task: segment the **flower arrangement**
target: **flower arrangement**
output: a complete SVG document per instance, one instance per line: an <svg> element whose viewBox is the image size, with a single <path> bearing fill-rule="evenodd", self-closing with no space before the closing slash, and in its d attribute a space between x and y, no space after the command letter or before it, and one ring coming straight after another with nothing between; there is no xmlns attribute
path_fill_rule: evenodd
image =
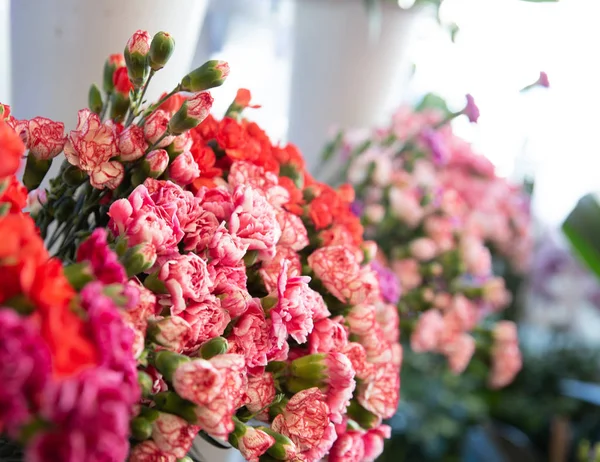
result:
<svg viewBox="0 0 600 462"><path fill-rule="evenodd" d="M374 266L375 243L363 240L363 227L351 210L355 192L349 185L334 189L315 180L305 169L303 158L294 145L274 145L258 125L243 118L241 113L252 106L250 92L241 89L221 121L209 114L213 100L208 90L223 83L230 71L226 62L210 61L185 76L177 86L154 103L146 104L143 97L154 74L166 65L175 44L170 34L137 31L129 40L122 55L111 55L105 64L102 89L92 84L88 108L79 111L77 127L66 134L63 123L40 117L29 120L15 120L8 106L0 106L1 265L4 276L0 286L0 321L5 327L0 343L2 390L0 397L0 428L9 438L23 446L26 460L183 461L197 433L219 445L226 440L250 461L376 460L391 429L380 422L394 414L399 400L401 352L396 306L383 300ZM63 151L66 159L47 190L38 188L54 160ZM26 148L28 152L22 186L14 177ZM28 191L29 213L22 213Z"/></svg>
<svg viewBox="0 0 600 462"><path fill-rule="evenodd" d="M511 295L501 277L494 276L491 249L505 258L516 268L523 270L527 267L532 244L527 196L522 190L496 175L493 165L482 156L475 153L469 144L455 135L448 122L460 115L466 115L472 123L477 121L480 113L472 97L468 95L464 110L453 113L435 97L429 96L417 110L404 107L395 112L390 126L368 132L342 133L326 148L326 159L337 153L346 165L340 176L355 186L357 198L352 205L356 214L361 217L367 237L377 242L380 250L373 265L378 273L382 295L387 302L397 304L401 313L401 327L409 337L413 352L434 352L445 356L451 370L458 374L464 371L475 351L485 352L491 371L488 382L492 388L503 387L512 381L521 366L516 327L511 321L482 322L486 316L499 312L510 302Z"/></svg>

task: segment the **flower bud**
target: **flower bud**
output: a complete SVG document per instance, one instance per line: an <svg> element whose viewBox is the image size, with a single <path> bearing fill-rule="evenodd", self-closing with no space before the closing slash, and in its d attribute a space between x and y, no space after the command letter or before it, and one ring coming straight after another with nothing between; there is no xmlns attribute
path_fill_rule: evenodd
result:
<svg viewBox="0 0 600 462"><path fill-rule="evenodd" d="M129 96L130 91L133 89L133 85L130 80L128 74L127 68L123 67L117 69L113 75L114 90L119 93L125 96Z"/></svg>
<svg viewBox="0 0 600 462"><path fill-rule="evenodd" d="M309 382L318 382L324 378L324 373L326 369L326 365L323 362L326 356L325 354L314 354L308 355L296 359L292 361L290 370L293 376L306 380Z"/></svg>
<svg viewBox="0 0 600 462"><path fill-rule="evenodd" d="M150 46L149 59L150 67L155 71L162 69L166 64L170 58L174 50L175 42L170 34L160 31L153 38Z"/></svg>
<svg viewBox="0 0 600 462"><path fill-rule="evenodd" d="M92 112L97 113L95 114L100 114L103 108L103 103L101 94L99 89L96 84L91 84L88 94L88 106Z"/></svg>
<svg viewBox="0 0 600 462"><path fill-rule="evenodd" d="M274 439L274 444L267 450L267 454L276 459L284 461L291 460L298 454L297 448L290 438L267 427L261 426L255 429L262 431Z"/></svg>
<svg viewBox="0 0 600 462"><path fill-rule="evenodd" d="M71 186L76 186L82 184L86 180L88 175L83 171L73 165L69 165L62 173L62 178L65 183Z"/></svg>
<svg viewBox="0 0 600 462"><path fill-rule="evenodd" d="M167 381L171 381L176 370L182 365L191 361L189 357L166 350L162 350L157 352L154 358L154 365Z"/></svg>
<svg viewBox="0 0 600 462"><path fill-rule="evenodd" d="M138 416L131 421L130 426L132 435L136 440L141 441L149 439L152 433L152 424L147 420L144 417Z"/></svg>
<svg viewBox="0 0 600 462"><path fill-rule="evenodd" d="M236 96L226 111L226 116L230 117L235 118L247 107L254 108L259 108L261 105L250 105L251 97L251 92L247 89L242 88L237 90Z"/></svg>
<svg viewBox="0 0 600 462"><path fill-rule="evenodd" d="M146 398L150 397L152 394L153 385L153 381L149 374L142 371L138 371L138 382L140 386L142 396Z"/></svg>
<svg viewBox="0 0 600 462"><path fill-rule="evenodd" d="M218 60L210 60L188 74L183 78L180 84L182 91L198 92L222 85L228 75L230 70L227 62Z"/></svg>
<svg viewBox="0 0 600 462"><path fill-rule="evenodd" d="M122 122L129 109L130 103L129 95L127 95L118 92L114 92L111 97L110 118L117 122Z"/></svg>
<svg viewBox="0 0 600 462"><path fill-rule="evenodd" d="M347 413L348 417L358 423L361 427L365 429L369 429L377 427L381 423L381 418L369 411L363 407L354 399L352 399L347 409Z"/></svg>
<svg viewBox="0 0 600 462"><path fill-rule="evenodd" d="M5 104L1 104L0 102L0 120L4 120L6 119L10 116L11 110L10 106Z"/></svg>
<svg viewBox="0 0 600 462"><path fill-rule="evenodd" d="M176 112L170 120L168 125L169 133L175 135L179 135L199 125L208 115L213 103L213 99L209 92L200 92L184 102L180 109Z"/></svg>
<svg viewBox="0 0 600 462"><path fill-rule="evenodd" d="M200 170L190 151L186 151L177 156L170 165L168 175L170 180L181 186L185 186L191 183L200 176Z"/></svg>
<svg viewBox="0 0 600 462"><path fill-rule="evenodd" d="M154 397L154 401L158 410L180 416L189 423L195 424L198 420L195 413L196 406L193 404L183 399L174 392L170 391L158 393Z"/></svg>
<svg viewBox="0 0 600 462"><path fill-rule="evenodd" d="M104 67L103 78L103 88L106 93L111 93L114 89L113 75L117 69L121 67L125 67L125 62L123 54L114 54L109 56L105 63Z"/></svg>
<svg viewBox="0 0 600 462"><path fill-rule="evenodd" d="M157 258L157 254L155 246L152 243L146 242L134 246L128 249L120 260L127 273L127 276L130 278L147 270L153 266Z"/></svg>
<svg viewBox="0 0 600 462"><path fill-rule="evenodd" d="M64 267L64 274L68 281L71 286L75 289L79 291L88 283L94 280L94 276L91 268L88 262L81 262L79 263L75 263Z"/></svg>
<svg viewBox="0 0 600 462"><path fill-rule="evenodd" d="M275 438L261 429L248 426L243 423L238 419L234 417L233 419L235 426L234 430L229 436L229 440L230 444L239 450L245 460L257 460L275 444Z"/></svg>
<svg viewBox="0 0 600 462"><path fill-rule="evenodd" d="M120 161L130 162L134 161L142 157L148 147L148 144L145 139L143 129L136 125L130 125L119 135L118 142L118 146L120 153Z"/></svg>
<svg viewBox="0 0 600 462"><path fill-rule="evenodd" d="M463 109L462 113L466 115L471 123L476 123L480 115L480 112L478 108L472 95L466 94L467 103L464 109Z"/></svg>
<svg viewBox="0 0 600 462"><path fill-rule="evenodd" d="M363 263L368 263L372 261L375 257L377 253L378 249L376 242L369 240L365 241L364 241L361 247L362 250L364 255L364 259Z"/></svg>
<svg viewBox="0 0 600 462"><path fill-rule="evenodd" d="M207 360L215 356L226 353L228 349L228 343L226 339L222 337L216 337L210 340L209 340L202 345L199 351L201 357Z"/></svg>
<svg viewBox="0 0 600 462"><path fill-rule="evenodd" d="M150 67L148 63L148 56L150 49L150 36L147 31L137 30L132 36L127 43L124 51L124 55L129 77L135 88L141 87L148 78Z"/></svg>
<svg viewBox="0 0 600 462"><path fill-rule="evenodd" d="M142 166L143 172L148 176L152 178L158 178L166 169L168 165L169 161L169 157L167 152L163 149L158 149L148 153L144 159Z"/></svg>
<svg viewBox="0 0 600 462"><path fill-rule="evenodd" d="M35 156L30 153L27 157L26 167L23 176L23 184L27 187L28 191L35 189L40 185L50 168L52 163L52 159L45 160L36 158Z"/></svg>
<svg viewBox="0 0 600 462"><path fill-rule="evenodd" d="M150 143L154 144L158 143L156 147L166 147L176 138L172 135L166 136L169 123L170 114L160 109L155 111L149 116L144 125L144 134L146 138Z"/></svg>

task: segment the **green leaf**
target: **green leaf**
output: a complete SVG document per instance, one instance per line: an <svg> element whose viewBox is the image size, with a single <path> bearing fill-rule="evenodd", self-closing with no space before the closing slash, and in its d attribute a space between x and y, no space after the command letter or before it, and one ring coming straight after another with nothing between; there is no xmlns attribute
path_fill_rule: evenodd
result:
<svg viewBox="0 0 600 462"><path fill-rule="evenodd" d="M578 255L589 268L600 279L600 206L593 194L588 194L578 201L576 206L563 223L562 229L565 235Z"/></svg>
<svg viewBox="0 0 600 462"><path fill-rule="evenodd" d="M440 96L434 93L427 93L423 98L416 108L418 112L430 109L435 109L440 110L446 115L452 114L447 105L445 100Z"/></svg>

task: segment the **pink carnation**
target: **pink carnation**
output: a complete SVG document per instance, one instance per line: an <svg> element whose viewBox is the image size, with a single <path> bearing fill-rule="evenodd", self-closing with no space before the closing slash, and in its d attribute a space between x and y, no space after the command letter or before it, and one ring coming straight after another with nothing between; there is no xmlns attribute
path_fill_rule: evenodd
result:
<svg viewBox="0 0 600 462"><path fill-rule="evenodd" d="M174 140L175 136L171 135L163 136L166 132L170 118L170 114L162 109L155 110L146 121L144 125L144 134L147 141L156 148L163 148L169 145ZM162 138L160 142L157 141ZM157 142L159 143L155 146L154 146Z"/></svg>
<svg viewBox="0 0 600 462"><path fill-rule="evenodd" d="M373 462L383 453L384 445L384 439L389 439L391 436L391 427L387 425L379 425L379 426L364 433L362 437L365 449L363 462Z"/></svg>
<svg viewBox="0 0 600 462"><path fill-rule="evenodd" d="M272 373L266 372L255 376L250 376L248 379L248 388L247 392L248 400L245 407L254 415L274 401L276 392L274 379ZM261 413L256 415L257 420L269 421L268 409L264 409Z"/></svg>
<svg viewBox="0 0 600 462"><path fill-rule="evenodd" d="M0 327L2 334L0 338L0 377L3 386L0 396L0 420L4 426L4 430L14 437L18 435L21 426L29 421L32 409L31 405L36 402L38 398L49 382L51 373L51 359L48 347L38 332L32 319L20 316L12 309L3 307L0 311Z"/></svg>
<svg viewBox="0 0 600 462"><path fill-rule="evenodd" d="M440 349L443 354L447 357L450 369L456 374L461 374L468 365L475 350L475 341L473 337L465 333L462 333L451 338L451 340L441 345Z"/></svg>
<svg viewBox="0 0 600 462"><path fill-rule="evenodd" d="M195 345L198 336L198 332L194 330L188 321L178 316L168 316L157 321L152 325L156 331L154 334L154 340L162 346L176 352L183 352L187 345Z"/></svg>
<svg viewBox="0 0 600 462"><path fill-rule="evenodd" d="M67 161L90 175L90 181L94 187L101 189L105 186L114 189L122 179L123 175L122 165L109 159L118 155L116 136L114 126L108 123L101 123L100 118L88 109L78 111L78 121L76 129L69 133L67 142L64 146L64 151Z"/></svg>
<svg viewBox="0 0 600 462"><path fill-rule="evenodd" d="M225 375L218 370L209 361L202 359L196 359L179 366L174 373L172 381L174 389L181 397L199 405L206 405L216 398L220 392L225 380Z"/></svg>
<svg viewBox="0 0 600 462"><path fill-rule="evenodd" d="M200 171L198 166L192 155L189 151L184 151L173 160L169 168L169 177L176 183L182 186L188 185L200 176Z"/></svg>
<svg viewBox="0 0 600 462"><path fill-rule="evenodd" d="M329 418L329 408L325 400L325 395L317 388L310 388L294 395L288 402L283 413L276 416L271 425L272 429L290 438L302 454L309 460L318 461L328 453L336 438L335 429Z"/></svg>
<svg viewBox="0 0 600 462"><path fill-rule="evenodd" d="M221 224L214 233L211 240L208 244L209 254L212 259L220 264L228 266L237 266L246 253L248 244L244 243L240 238L229 233L224 224Z"/></svg>
<svg viewBox="0 0 600 462"><path fill-rule="evenodd" d="M215 437L221 438L225 438L234 430L234 424L232 418L236 411L246 400L247 378L245 367L245 362L243 356L233 354L217 355L210 360L213 366L224 375L224 384L219 395L205 406L198 406L195 411L198 425L209 434Z"/></svg>
<svg viewBox="0 0 600 462"><path fill-rule="evenodd" d="M403 290L408 291L420 285L422 281L419 264L417 260L410 258L401 260L397 260L392 263L392 268L399 280Z"/></svg>
<svg viewBox="0 0 600 462"><path fill-rule="evenodd" d="M356 383L354 379L355 373L351 362L344 354L336 352L331 352L326 355L324 360L325 366L326 381L329 386L327 393L327 401L330 411L331 422L340 423L350 402Z"/></svg>
<svg viewBox="0 0 600 462"><path fill-rule="evenodd" d="M154 245L159 255L168 255L174 252L183 235L176 213L176 204L166 204L158 206L149 195L145 186L139 185L131 194L128 199L121 199L114 202L111 206L109 212L110 219L109 227L115 235L127 236L129 246L148 242Z"/></svg>
<svg viewBox="0 0 600 462"><path fill-rule="evenodd" d="M124 129L120 134L118 138L118 148L120 152L120 160L127 162L132 162L142 157L148 148L148 144L145 140L144 133L142 128L134 124Z"/></svg>
<svg viewBox="0 0 600 462"><path fill-rule="evenodd" d="M440 337L444 329L444 320L441 314L435 309L428 310L420 316L414 329L411 335L410 341L411 349L415 352L419 353L433 351L437 348Z"/></svg>
<svg viewBox="0 0 600 462"><path fill-rule="evenodd" d="M247 245L249 250L259 250L259 259L270 259L274 257L275 253L275 247L281 235L281 229L276 220L276 215L275 210L272 205L268 203L264 196L257 190L251 187L237 186L233 193L233 201L235 209L231 216L229 223L229 229L232 234L238 236Z"/></svg>
<svg viewBox="0 0 600 462"><path fill-rule="evenodd" d="M190 130L180 135L176 136L173 142L172 147L175 152L180 153L185 151L189 151L193 145L193 141L192 136Z"/></svg>
<svg viewBox="0 0 600 462"><path fill-rule="evenodd" d="M370 332L374 331L377 325L376 316L376 311L373 305L364 304L354 306L347 315L346 320L350 328L350 332L359 336L368 334Z"/></svg>
<svg viewBox="0 0 600 462"><path fill-rule="evenodd" d="M194 301L200 301L210 294L210 290L212 286L212 282L210 278L205 260L193 253L182 255L178 255L166 261L162 266L158 275L159 279L164 282L167 289L170 295L172 304L171 314L179 314L186 310L186 302L191 300Z"/></svg>
<svg viewBox="0 0 600 462"><path fill-rule="evenodd" d="M177 457L173 455L165 453L159 448L153 440L146 440L140 443L139 443L133 447L129 455L129 460L132 462L177 462Z"/></svg>
<svg viewBox="0 0 600 462"><path fill-rule="evenodd" d="M181 316L188 321L191 327L190 337L185 346L186 351L195 351L200 344L214 337L222 335L231 320L229 313L222 307L219 298L209 294L204 300L197 302L190 302L185 311Z"/></svg>
<svg viewBox="0 0 600 462"><path fill-rule="evenodd" d="M282 232L278 245L288 247L295 251L299 251L306 247L309 243L308 234L306 228L303 223L301 218L293 213L283 210L278 212L276 217Z"/></svg>
<svg viewBox="0 0 600 462"><path fill-rule="evenodd" d="M350 361L358 379L365 379L373 372L373 365L367 362L367 354L364 346L356 342L349 342L341 351Z"/></svg>
<svg viewBox="0 0 600 462"><path fill-rule="evenodd" d="M330 246L317 249L308 258L308 262L316 277L320 279L328 291L342 302L354 305L364 302L378 289L377 278L373 271L369 268L361 268L355 252L343 246Z"/></svg>
<svg viewBox="0 0 600 462"><path fill-rule="evenodd" d="M64 130L64 124L61 122L55 122L49 119L42 117L35 117L27 122L27 138L26 145L30 152L36 159L43 160L49 160L55 157L62 151L66 141Z"/></svg>
<svg viewBox="0 0 600 462"><path fill-rule="evenodd" d="M126 51L129 53L138 53L145 57L149 53L151 44L151 38L148 32L143 30L137 30L129 39L126 45Z"/></svg>
<svg viewBox="0 0 600 462"><path fill-rule="evenodd" d="M279 209L289 201L289 194L287 190L278 184L278 178L275 173L266 171L263 167L242 161L236 161L231 165L228 177L228 182L231 187L235 188L240 185L249 186L262 192L269 203L274 207Z"/></svg>
<svg viewBox="0 0 600 462"><path fill-rule="evenodd" d="M348 431L338 437L331 449L328 459L329 462L364 462L365 449L361 431Z"/></svg>
<svg viewBox="0 0 600 462"><path fill-rule="evenodd" d="M191 448L194 439L200 429L198 426L188 424L184 419L175 415L166 413L160 412L158 417L152 424L152 438L156 445L161 451L179 458L185 457Z"/></svg>
<svg viewBox="0 0 600 462"><path fill-rule="evenodd" d="M376 319L384 334L385 340L391 343L398 342L400 337L400 320L397 307L393 304L389 303L378 303L376 306Z"/></svg>
<svg viewBox="0 0 600 462"><path fill-rule="evenodd" d="M246 425L245 432L242 436L238 438L237 446L244 459L249 462L259 462L260 456L264 454L269 448L275 444L275 439L263 431Z"/></svg>
<svg viewBox="0 0 600 462"><path fill-rule="evenodd" d="M384 419L392 417L396 411L399 402L400 380L400 373L399 368L392 364L380 364L369 379L360 383L358 388L357 399L360 404L366 409L376 415Z"/></svg>
<svg viewBox="0 0 600 462"><path fill-rule="evenodd" d="M489 250L482 241L477 238L470 236L463 238L460 245L461 256L463 261L466 266L467 272L475 276L482 277L490 275L492 268L491 255Z"/></svg>
<svg viewBox="0 0 600 462"><path fill-rule="evenodd" d="M134 358L139 358L145 347L145 340L148 322L148 318L154 315L156 310L156 297L153 293L138 282L135 279L128 281L128 285L135 287L139 294L139 298L136 304L125 311L121 313L124 321L134 332L133 351Z"/></svg>
<svg viewBox="0 0 600 462"><path fill-rule="evenodd" d="M304 276L287 277L287 262L283 262L280 275L278 281L278 301L274 308L271 310L270 315L274 326L282 324L286 333L279 341L285 341L288 334L299 343L306 343L307 335L313 330L312 311L310 304L309 292L311 289L307 286L311 278Z"/></svg>
<svg viewBox="0 0 600 462"><path fill-rule="evenodd" d="M230 346L230 352L243 355L246 359L246 363L249 368L253 368L267 365L267 355L272 347L270 328L265 318L264 312L257 299L253 299L250 303L247 309L238 320L232 330L232 332L228 339Z"/></svg>
<svg viewBox="0 0 600 462"><path fill-rule="evenodd" d="M272 292L277 288L277 284L281 271L283 262L287 261L287 266L286 266L288 277L293 277L302 274L302 265L298 253L290 248L277 245L275 256L271 260L262 262L261 268L259 272L264 285L267 292Z"/></svg>
<svg viewBox="0 0 600 462"><path fill-rule="evenodd" d="M105 284L124 283L127 279L125 271L120 263L116 254L108 245L107 236L107 231L103 228L97 228L92 233L77 249L77 261L81 262L85 261L89 263L94 277Z"/></svg>
<svg viewBox="0 0 600 462"><path fill-rule="evenodd" d="M495 388L501 388L511 383L522 367L522 358L518 343L518 336L516 326L512 321L499 321L495 327L494 332L494 344L492 348L492 368L489 380L490 387Z"/></svg>
<svg viewBox="0 0 600 462"><path fill-rule="evenodd" d="M224 221L228 221L234 209L233 199L229 191L223 188L202 188L198 191L197 196L203 209L214 214L219 222Z"/></svg>
<svg viewBox="0 0 600 462"><path fill-rule="evenodd" d="M410 243L409 247L411 255L420 261L426 261L430 260L434 258L437 252L437 247L434 241L430 238L422 237L414 240Z"/></svg>
<svg viewBox="0 0 600 462"><path fill-rule="evenodd" d="M310 353L326 353L332 351L341 351L343 352L348 343L348 334L347 329L343 324L343 318L339 316L333 319L327 318L322 319L314 323L314 328L308 338L309 348Z"/></svg>

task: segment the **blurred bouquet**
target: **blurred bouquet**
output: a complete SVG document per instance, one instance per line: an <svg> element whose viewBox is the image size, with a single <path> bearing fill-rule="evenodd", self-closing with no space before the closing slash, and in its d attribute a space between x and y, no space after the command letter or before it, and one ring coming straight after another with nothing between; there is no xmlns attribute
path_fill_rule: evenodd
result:
<svg viewBox="0 0 600 462"><path fill-rule="evenodd" d="M240 117L250 105L250 92L241 89L221 121L209 115L213 97L205 90L222 84L230 69L224 61L209 61L183 78L173 90L154 104L145 104L144 95L152 76L167 63L175 43L167 33L135 32L122 55L112 55L105 63L103 89L91 86L88 109L79 110L77 128L65 134L63 124L42 117L16 121L8 106L0 106L1 208L0 264L4 277L0 285L1 362L0 429L24 448L27 461L183 461L198 432L217 445L227 439L248 461L317 461L328 455L329 460L374 461L391 429L380 422L394 414L399 400L401 350L396 306L381 299L377 273L369 261L376 255L375 243L363 240L363 227L350 208L355 193L349 185L336 190L314 180L305 169L303 158L293 145L274 146L259 126ZM36 189L61 151L66 158L48 190ZM26 203L26 190L14 177L26 147L29 151L24 172L30 216L21 212Z"/></svg>
<svg viewBox="0 0 600 462"><path fill-rule="evenodd" d="M496 388L509 384L521 367L516 328L512 322L482 323L484 318L501 310L510 302L511 296L503 279L493 275L492 248L520 270L527 268L531 247L530 222L527 194L496 175L492 164L482 156L475 153L469 143L453 134L449 121L464 113L473 123L477 121L480 112L469 94L465 109L452 114L438 97L429 95L416 110L403 107L394 114L390 126L365 133L340 134L325 150L326 160L336 152L347 166L340 175L355 186L357 197L352 205L365 227L365 235L378 243L380 249L374 265L379 274L382 295L390 303L397 304L402 314L401 327L410 337L411 348L416 352L435 352L446 356L451 370L461 374L476 351L476 339L482 353L491 354L490 386Z"/></svg>

